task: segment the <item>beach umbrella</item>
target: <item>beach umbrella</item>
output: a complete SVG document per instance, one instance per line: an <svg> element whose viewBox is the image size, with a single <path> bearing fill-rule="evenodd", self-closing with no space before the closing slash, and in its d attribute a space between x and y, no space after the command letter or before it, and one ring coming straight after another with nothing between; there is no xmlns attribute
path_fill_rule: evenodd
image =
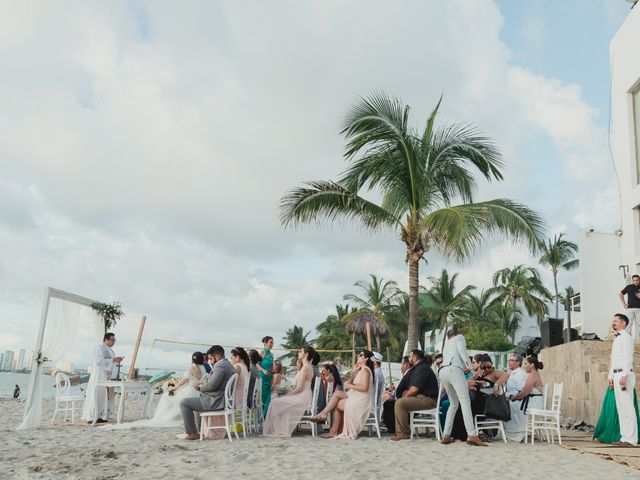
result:
<svg viewBox="0 0 640 480"><path fill-rule="evenodd" d="M171 371L164 371L155 375L147 381L152 386L159 384L175 375L175 372Z"/></svg>
<svg viewBox="0 0 640 480"><path fill-rule="evenodd" d="M363 309L353 313L348 316L349 320L346 326L348 333L352 334L353 347L355 351L355 335L367 335L367 340L368 350L372 350L371 337L372 335L376 337L379 344L379 339L388 335L389 331L385 323L373 312L367 309Z"/></svg>

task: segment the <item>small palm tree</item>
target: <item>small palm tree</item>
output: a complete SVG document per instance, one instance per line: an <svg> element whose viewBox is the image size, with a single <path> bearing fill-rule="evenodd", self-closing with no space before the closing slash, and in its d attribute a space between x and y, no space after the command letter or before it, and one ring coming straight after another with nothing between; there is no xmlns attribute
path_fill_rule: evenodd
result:
<svg viewBox="0 0 640 480"><path fill-rule="evenodd" d="M513 267L501 269L494 274L493 279L494 286L490 290L491 293L497 296L508 309L512 318L509 323L512 327L506 328L512 332L511 337L512 341L514 341L517 328L513 328L513 324L520 322L515 320L519 312L518 305L520 303L524 306L524 310L530 315L534 315L538 317L539 322L548 311L548 308L545 302L551 300L551 294L544 286L540 278L539 272L535 268L522 265L518 265Z"/></svg>
<svg viewBox="0 0 640 480"><path fill-rule="evenodd" d="M357 281L354 285L365 291L365 295L363 297L353 294L348 294L344 295L343 300L352 302L358 307L360 311L370 311L374 314L378 321L384 324L385 329L376 329L377 335L375 335L378 350L380 350L380 336L387 337L389 333L390 327L387 316L395 307L395 300L400 292L395 281L389 280L386 281L382 278L378 279L376 275L370 274L371 281L367 283L363 281ZM396 341L392 335L389 340L395 345Z"/></svg>
<svg viewBox="0 0 640 480"><path fill-rule="evenodd" d="M294 325L294 326L286 331L283 340L282 348L289 351L278 359L283 360L289 358L291 359L291 365L295 365L298 350L304 346L313 342L313 340L308 340L309 332L304 333L303 327Z"/></svg>
<svg viewBox="0 0 640 480"><path fill-rule="evenodd" d="M457 273L450 277L447 270L443 268L440 277L429 277L433 285L427 292L426 296L434 306L428 308L429 316L433 323L434 327L432 330L432 340L434 339L436 330L445 332L443 336L442 346L440 351L443 351L446 340L446 330L451 323L456 319L460 320L463 316L464 308L467 295L476 287L472 285L467 285L461 290L456 292L456 287L455 285L458 275Z"/></svg>
<svg viewBox="0 0 640 480"><path fill-rule="evenodd" d="M469 258L488 234L497 233L526 242L533 252L537 250L544 232L543 219L526 207L507 198L474 203L476 186L475 172L487 180L502 180L500 154L494 144L467 124L459 123L437 128L435 122L440 100L420 131L409 125L409 106L383 93L377 93L357 101L347 115L342 131L347 141L345 157L350 164L337 181L312 181L288 192L280 199L281 221L285 227L327 220L331 222L340 219L359 224L371 232L385 228L397 231L405 249L405 259L409 268L409 316L407 337L409 350L417 347L419 330L419 263L432 249L461 261ZM381 199L377 202L367 199L364 194L371 191L379 192Z"/></svg>
<svg viewBox="0 0 640 480"><path fill-rule="evenodd" d="M324 321L316 326L316 330L319 335L316 341L317 349L336 350L345 350L349 348L350 339L346 327L345 316L355 311L355 309L349 307L349 305L344 306L340 305L336 305L336 314L328 315Z"/></svg>
<svg viewBox="0 0 640 480"><path fill-rule="evenodd" d="M539 261L543 265L550 266L553 277L555 296L555 318L559 318L559 296L557 280L558 271L561 267L566 270L572 270L579 267L579 260L574 258L578 250L578 245L563 238L565 234L555 235L553 239L549 238L541 244L541 250L543 254Z"/></svg>

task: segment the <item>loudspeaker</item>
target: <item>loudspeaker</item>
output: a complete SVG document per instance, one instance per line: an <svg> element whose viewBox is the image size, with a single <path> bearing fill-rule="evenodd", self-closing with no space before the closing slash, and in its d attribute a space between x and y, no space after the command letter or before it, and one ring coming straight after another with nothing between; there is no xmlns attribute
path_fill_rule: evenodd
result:
<svg viewBox="0 0 640 480"><path fill-rule="evenodd" d="M560 319L549 318L541 323L541 330L542 340L545 347L550 347L562 344L563 342L562 332L564 320Z"/></svg>
<svg viewBox="0 0 640 480"><path fill-rule="evenodd" d="M570 336L568 339L569 329L567 328L566 327L563 331L562 337L565 342L569 342L579 340L582 338L579 335L577 330L573 328L570 329Z"/></svg>

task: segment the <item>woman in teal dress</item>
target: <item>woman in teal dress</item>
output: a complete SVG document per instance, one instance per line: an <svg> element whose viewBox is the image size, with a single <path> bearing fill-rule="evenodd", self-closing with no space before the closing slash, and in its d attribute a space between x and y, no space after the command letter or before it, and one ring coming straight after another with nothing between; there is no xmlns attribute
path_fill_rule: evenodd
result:
<svg viewBox="0 0 640 480"><path fill-rule="evenodd" d="M593 438L595 442L609 444L620 441L621 437L619 419L616 405L614 389L608 387L604 398L601 413L593 434ZM634 390L634 404L636 412L636 419L638 423L638 431L640 431L640 418L637 399L637 392Z"/></svg>
<svg viewBox="0 0 640 480"><path fill-rule="evenodd" d="M264 418L266 418L267 413L271 399L271 377L273 366L273 354L270 352L274 345L273 337L269 336L265 336L262 340L264 348L261 354L262 360L258 366L258 368L262 382L261 387L262 406Z"/></svg>

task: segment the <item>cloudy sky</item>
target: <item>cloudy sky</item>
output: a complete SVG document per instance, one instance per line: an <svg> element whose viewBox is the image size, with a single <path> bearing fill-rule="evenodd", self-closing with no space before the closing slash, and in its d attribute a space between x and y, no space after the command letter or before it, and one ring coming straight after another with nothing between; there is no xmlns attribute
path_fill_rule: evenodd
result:
<svg viewBox="0 0 640 480"><path fill-rule="evenodd" d="M151 2L70 2L64 9L50 2L4 2L0 19L0 217L0 349L32 348L46 285L105 301L121 301L128 315L116 328L120 353L129 354L141 314L149 315L145 345L155 338L251 345L268 333L279 339L295 323L311 331L353 287L354 282L372 273L407 285L403 249L393 232L373 236L348 226L283 231L277 218L281 194L305 180L335 178L345 166L339 127L347 107L359 96L381 88L411 104L414 126L421 126L442 92L444 97L440 122L468 120L499 144L507 164L502 184L481 185L477 198L512 197L544 214L551 230L576 239L577 230L589 226L613 230L617 226L615 181L607 146L609 85L608 43L629 11L623 0L526 1L291 1ZM461 283L487 286L494 270L519 263L536 263L525 251L492 241L470 262L460 265L432 256L421 271L423 281L444 266L461 274ZM576 274L561 277L560 284L578 287Z"/></svg>

